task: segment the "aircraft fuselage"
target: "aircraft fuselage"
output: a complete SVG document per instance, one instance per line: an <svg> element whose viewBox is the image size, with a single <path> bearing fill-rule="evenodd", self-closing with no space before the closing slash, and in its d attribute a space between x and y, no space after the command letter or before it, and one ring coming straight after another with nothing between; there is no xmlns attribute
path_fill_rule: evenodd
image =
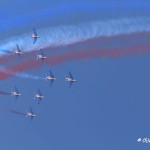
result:
<svg viewBox="0 0 150 150"><path fill-rule="evenodd" d="M26 117L35 117L36 115L30 112L27 112Z"/></svg>
<svg viewBox="0 0 150 150"><path fill-rule="evenodd" d="M21 96L21 94L16 92L12 92L11 95L14 96Z"/></svg>
<svg viewBox="0 0 150 150"><path fill-rule="evenodd" d="M40 54L38 56L37 54L37 59L45 59L48 58Z"/></svg>
<svg viewBox="0 0 150 150"><path fill-rule="evenodd" d="M54 77L48 76L47 75L46 80L56 80L56 78Z"/></svg>
<svg viewBox="0 0 150 150"><path fill-rule="evenodd" d="M35 34L31 34L31 37L34 38L39 38L39 36Z"/></svg>
<svg viewBox="0 0 150 150"><path fill-rule="evenodd" d="M45 97L42 95L36 94L35 97L38 98L43 99Z"/></svg>
<svg viewBox="0 0 150 150"><path fill-rule="evenodd" d="M15 51L15 54L17 54L21 55L23 53L20 51Z"/></svg>
<svg viewBox="0 0 150 150"><path fill-rule="evenodd" d="M70 78L66 78L65 77L66 81L71 82L76 82L77 80Z"/></svg>

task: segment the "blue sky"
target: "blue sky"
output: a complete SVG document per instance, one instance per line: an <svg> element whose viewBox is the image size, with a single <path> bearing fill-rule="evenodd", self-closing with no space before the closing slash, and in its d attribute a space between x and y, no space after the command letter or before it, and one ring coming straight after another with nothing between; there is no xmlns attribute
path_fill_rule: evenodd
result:
<svg viewBox="0 0 150 150"><path fill-rule="evenodd" d="M36 80L13 77L7 79L1 80L1 88L0 90L10 92L15 84L23 94L16 103L12 96L1 95L0 124L0 148L4 150L12 149L13 150L27 150L34 149L39 150L43 149L62 150L81 150L85 149L90 150L110 149L115 150L123 150L132 149L141 150L148 149L149 144L138 143L136 140L139 138L150 137L149 128L149 120L148 115L150 112L149 106L150 102L149 87L150 82L149 79L150 73L149 68L150 64L149 57L149 54L132 55L121 57L111 57L71 61L50 67L44 65L38 69L34 69L24 72L44 78L50 68L57 78L52 87L44 80ZM34 26L37 30L54 27L75 25L89 22L121 19L126 18L140 18L149 17L149 11L150 1L135 0L129 1L124 0L120 1L100 1L96 0L92 1L85 0L81 3L80 1L58 0L54 2L46 0L44 2L40 0L27 2L16 0L10 1L0 1L2 9L0 10L1 18L0 24L1 38L1 44L8 39L15 36L31 33ZM109 43L96 40L94 44L88 44L83 42L82 46L74 44L75 49L80 50L81 47L96 47L100 49L101 47L110 48L129 46L129 50L132 45L148 45L149 31L147 36L143 35L132 38L132 34L126 35L126 40L123 34L120 42L119 38ZM13 114L8 110L12 109L23 112L27 110L31 105L37 116L31 123L23 116ZM69 89L64 79L70 70L78 81ZM34 98L34 93L39 86L45 98L39 106ZM63 51L69 51L69 46L67 47L58 47L58 53Z"/></svg>

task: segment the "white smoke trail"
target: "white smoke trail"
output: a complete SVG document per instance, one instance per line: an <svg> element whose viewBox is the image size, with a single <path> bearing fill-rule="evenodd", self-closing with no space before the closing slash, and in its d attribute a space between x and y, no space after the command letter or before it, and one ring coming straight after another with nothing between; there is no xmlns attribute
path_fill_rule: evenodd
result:
<svg viewBox="0 0 150 150"><path fill-rule="evenodd" d="M16 73L3 67L4 66L0 66L0 72L2 72L6 74L12 75L16 74L14 75L20 78L24 78L38 80L43 80L46 78L30 75L32 74L22 73Z"/></svg>
<svg viewBox="0 0 150 150"><path fill-rule="evenodd" d="M81 41L102 36L113 36L121 34L129 34L137 32L150 31L150 18L148 17L144 17L142 18L135 18L131 19L127 18L121 19L112 20L108 20L93 22L83 24L68 26L66 26L50 27L42 29L38 29L37 32L40 36L39 40L38 38L36 44L33 44L33 39L31 39L30 34L25 34L18 36L12 37L1 42L0 45L0 49L11 50L11 51L16 48L16 44L18 44L23 51L30 51L41 48L52 46L56 46L69 44ZM3 53L1 50L0 52Z"/></svg>
<svg viewBox="0 0 150 150"><path fill-rule="evenodd" d="M30 79L39 80L43 80L44 78L36 76L31 75L26 73L19 73L15 74L17 77Z"/></svg>

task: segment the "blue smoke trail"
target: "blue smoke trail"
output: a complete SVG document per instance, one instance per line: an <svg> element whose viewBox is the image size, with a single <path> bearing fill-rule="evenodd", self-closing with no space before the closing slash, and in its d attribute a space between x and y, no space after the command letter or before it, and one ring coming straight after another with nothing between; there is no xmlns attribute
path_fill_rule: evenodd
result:
<svg viewBox="0 0 150 150"><path fill-rule="evenodd" d="M37 44L33 44L33 39L31 39L30 34L25 34L18 36L12 37L1 42L0 45L0 49L6 49L11 51L16 48L16 44L18 44L21 50L24 52L35 50L39 50L41 48L46 48L52 46L56 46L65 45L78 42L81 41L85 41L85 40L103 36L107 37L108 36L112 36L124 34L129 34L139 32L149 32L150 30L150 25L149 27L150 22L150 18L148 17L142 17L144 18L139 18L129 19L127 18L114 20L110 20L94 22L69 26L62 26L46 28L37 30L37 31L41 38L37 39ZM0 51L1 55L4 52Z"/></svg>

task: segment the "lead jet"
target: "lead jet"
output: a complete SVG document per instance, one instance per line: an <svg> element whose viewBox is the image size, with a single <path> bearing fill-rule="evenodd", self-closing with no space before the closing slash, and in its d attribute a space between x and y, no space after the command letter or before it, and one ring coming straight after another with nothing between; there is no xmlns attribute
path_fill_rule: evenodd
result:
<svg viewBox="0 0 150 150"><path fill-rule="evenodd" d="M15 89L16 90L11 92L11 96L14 96L16 101L20 95L21 97L21 94L18 90L16 86L14 87Z"/></svg>
<svg viewBox="0 0 150 150"><path fill-rule="evenodd" d="M37 60L39 60L41 61L42 64L46 58L47 58L44 54L42 50L43 49L40 49L37 55Z"/></svg>
<svg viewBox="0 0 150 150"><path fill-rule="evenodd" d="M22 53L22 52L19 47L17 43L16 46L16 48L13 54L14 56L16 54L17 55L17 59L19 59L19 58Z"/></svg>
<svg viewBox="0 0 150 150"><path fill-rule="evenodd" d="M40 37L37 33L34 27L33 29L33 34L32 32L31 36L33 39L33 44L35 44L35 43L38 37L39 38Z"/></svg>
<svg viewBox="0 0 150 150"><path fill-rule="evenodd" d="M36 95L35 93L34 99L38 98L36 99L38 99L38 103L39 105L41 101L44 97L41 92L40 89L37 89L38 93Z"/></svg>
<svg viewBox="0 0 150 150"><path fill-rule="evenodd" d="M31 120L32 122L32 119L37 115L35 114L34 113L31 107L30 107L28 112L26 112L26 117L29 117Z"/></svg>
<svg viewBox="0 0 150 150"><path fill-rule="evenodd" d="M71 87L73 83L77 81L77 80L73 78L75 77L73 77L71 72L68 72L69 76L70 77L66 77L65 79L68 83L69 81L69 89Z"/></svg>
<svg viewBox="0 0 150 150"><path fill-rule="evenodd" d="M53 83L55 79L56 81L56 79L50 69L49 71L49 75L47 77L47 74L45 79L50 81L50 87Z"/></svg>

